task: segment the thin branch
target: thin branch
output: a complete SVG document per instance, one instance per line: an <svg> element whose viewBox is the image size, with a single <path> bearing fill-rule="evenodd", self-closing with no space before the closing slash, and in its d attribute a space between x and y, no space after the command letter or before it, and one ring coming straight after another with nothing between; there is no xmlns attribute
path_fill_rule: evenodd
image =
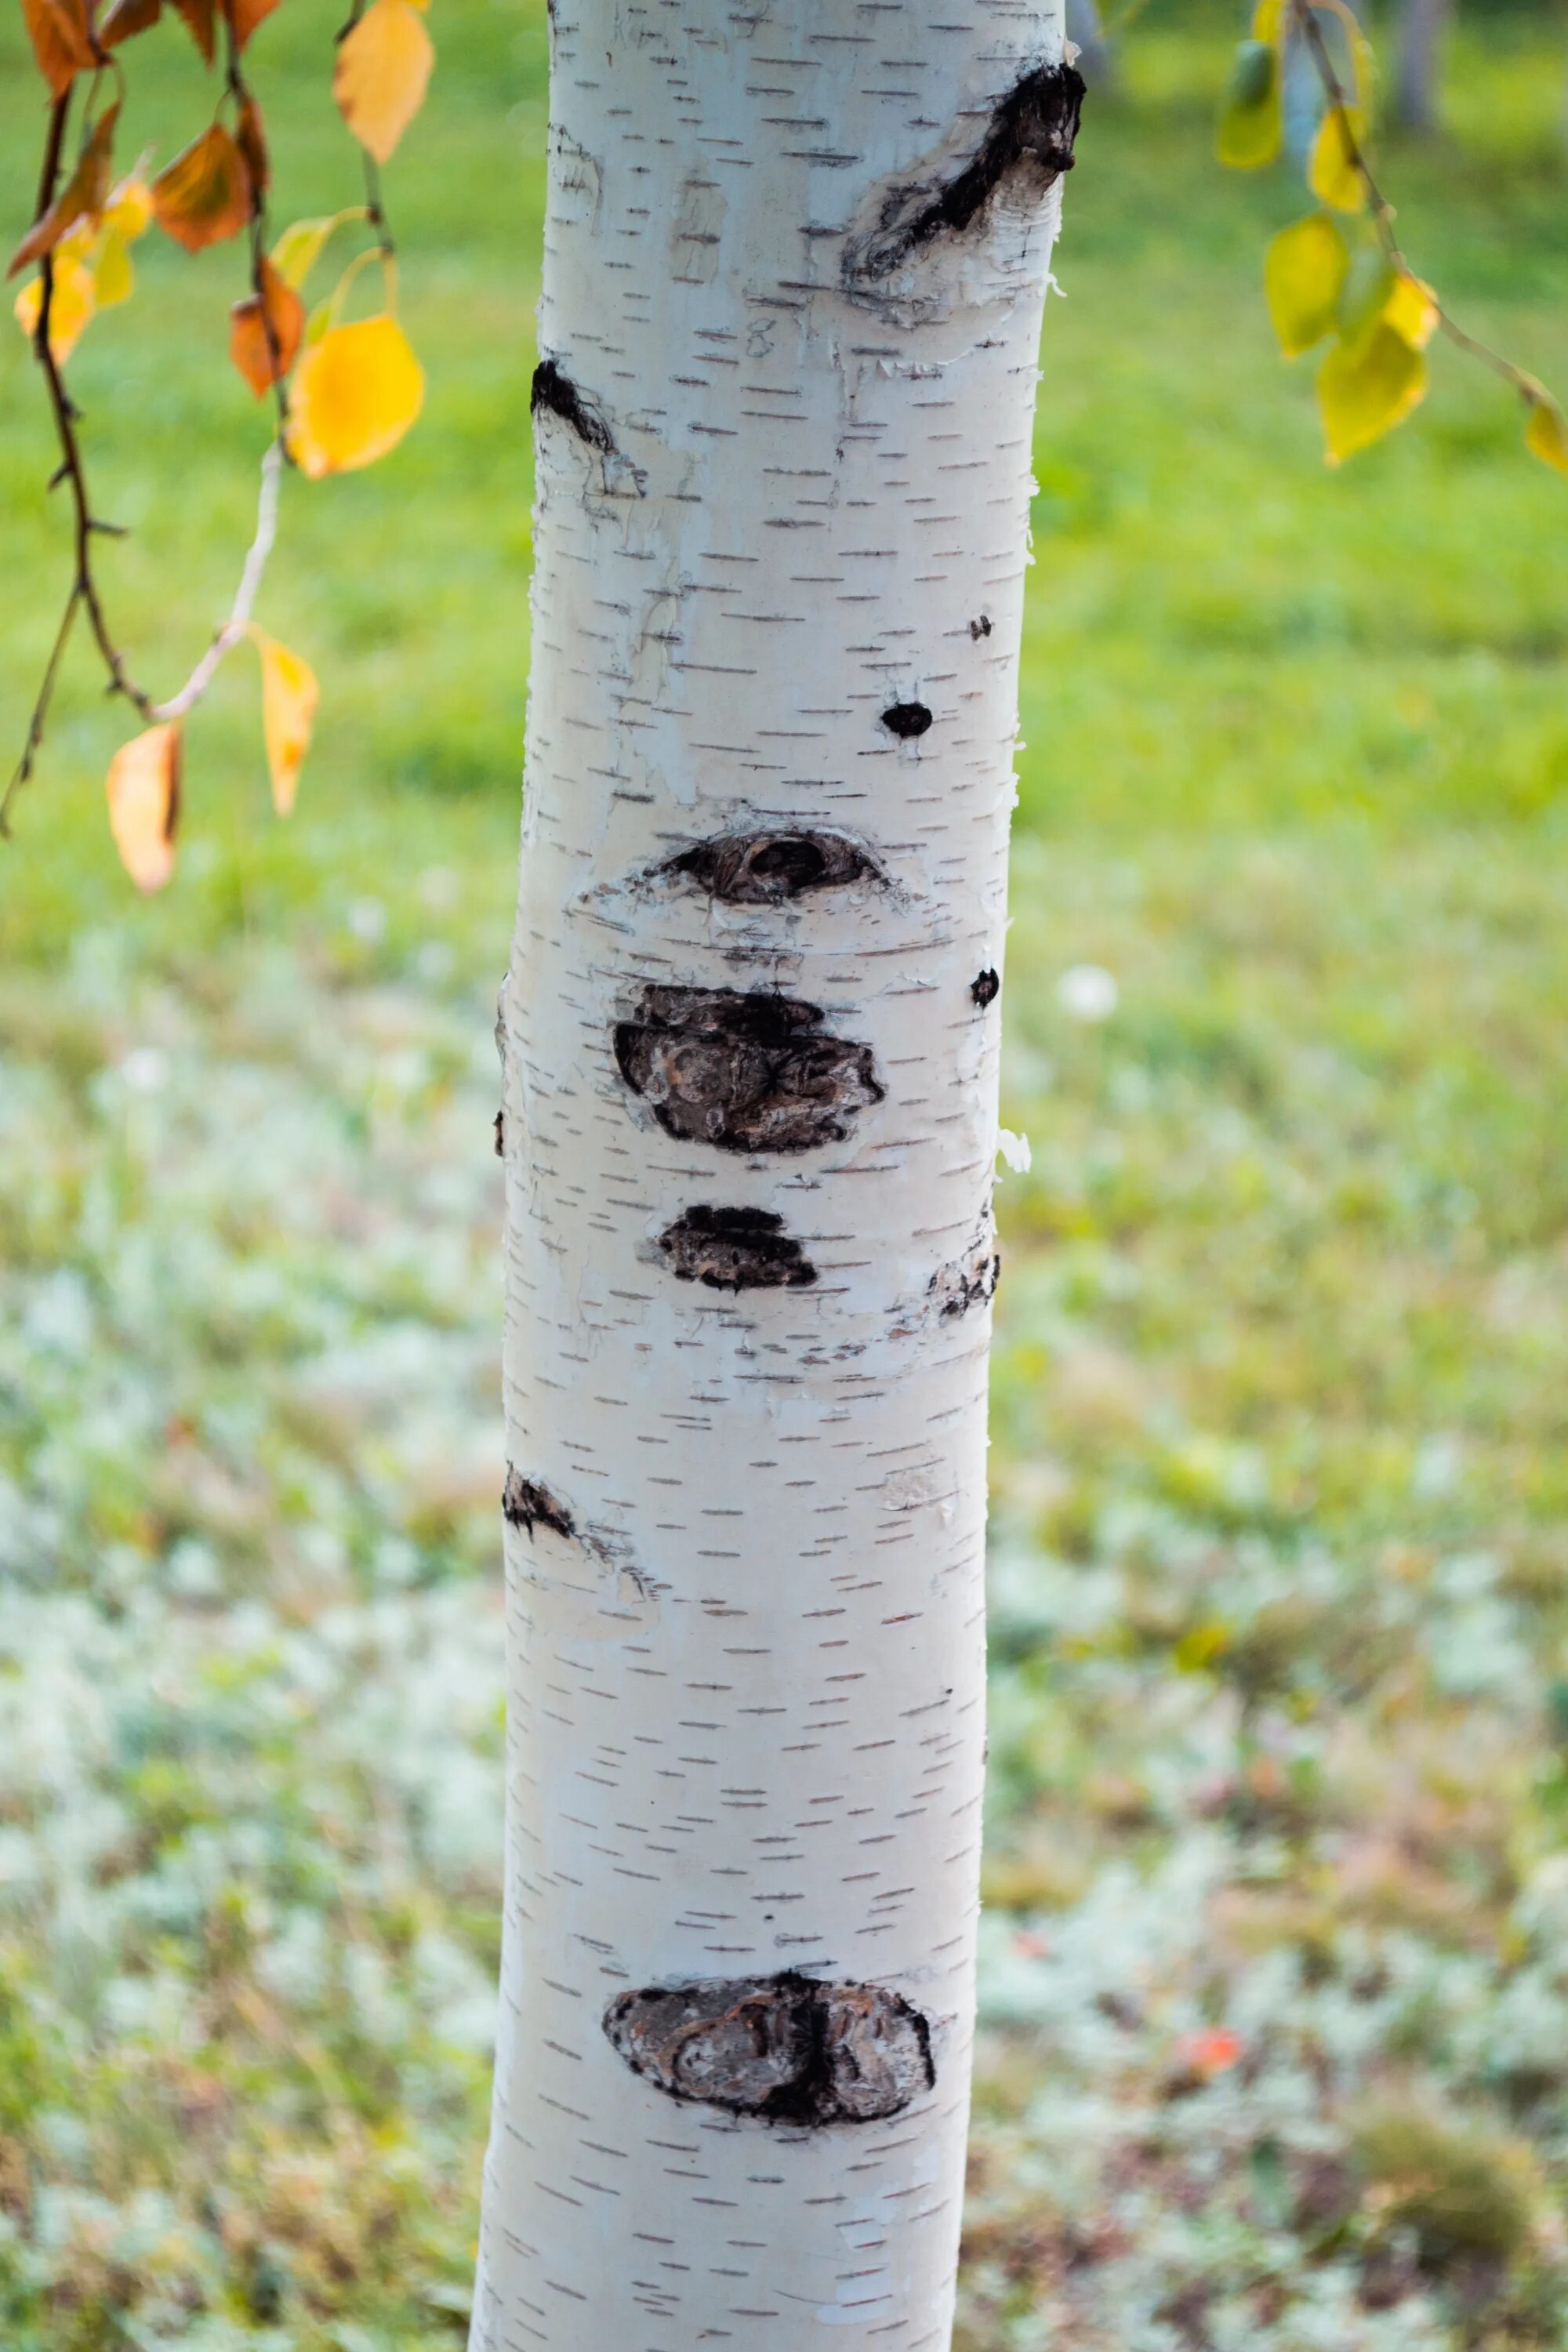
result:
<svg viewBox="0 0 1568 2352"><path fill-rule="evenodd" d="M226 655L247 635L265 570L275 541L284 456L281 440L274 440L262 457L255 535L244 564L231 611L182 688L172 698L153 707L150 715L157 723L181 719L204 697Z"/></svg>

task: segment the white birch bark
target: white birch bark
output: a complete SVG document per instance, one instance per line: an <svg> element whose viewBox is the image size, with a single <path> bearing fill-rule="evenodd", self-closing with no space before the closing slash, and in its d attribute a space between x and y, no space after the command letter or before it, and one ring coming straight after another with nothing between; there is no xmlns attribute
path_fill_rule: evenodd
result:
<svg viewBox="0 0 1568 2352"><path fill-rule="evenodd" d="M509 1844L501 2029L472 2343L485 2352L689 2352L705 2344L793 2352L838 2326L901 2352L950 2337L967 2111L983 1763L984 1432L1005 887L1038 320L1077 103L1055 7L1021 0L557 0L540 377L533 656L519 920L501 1013L508 1206Z"/></svg>

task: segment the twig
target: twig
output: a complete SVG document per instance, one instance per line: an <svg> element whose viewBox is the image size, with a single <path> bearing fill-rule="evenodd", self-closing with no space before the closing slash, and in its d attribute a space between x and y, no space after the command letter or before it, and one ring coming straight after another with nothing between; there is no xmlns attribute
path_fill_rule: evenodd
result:
<svg viewBox="0 0 1568 2352"><path fill-rule="evenodd" d="M231 611L182 688L172 698L151 708L150 717L160 723L182 719L203 698L225 656L247 632L254 605L275 540L284 455L281 440L273 440L262 457L255 536L245 561Z"/></svg>

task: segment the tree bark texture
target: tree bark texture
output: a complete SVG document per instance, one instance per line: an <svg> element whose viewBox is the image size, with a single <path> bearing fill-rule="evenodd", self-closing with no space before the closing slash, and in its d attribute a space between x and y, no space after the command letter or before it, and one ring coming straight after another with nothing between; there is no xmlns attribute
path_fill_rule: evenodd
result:
<svg viewBox="0 0 1568 2352"><path fill-rule="evenodd" d="M472 2343L483 2352L689 2352L706 2344L794 2352L844 2326L887 2352L933 2352L950 2338L967 2112L984 1747L983 1544L1000 973L1038 320L1079 99L1055 9L1015 0L555 0L545 275L533 402L538 464L533 648L519 918L500 1017L508 1208L509 1846L500 2046Z"/></svg>

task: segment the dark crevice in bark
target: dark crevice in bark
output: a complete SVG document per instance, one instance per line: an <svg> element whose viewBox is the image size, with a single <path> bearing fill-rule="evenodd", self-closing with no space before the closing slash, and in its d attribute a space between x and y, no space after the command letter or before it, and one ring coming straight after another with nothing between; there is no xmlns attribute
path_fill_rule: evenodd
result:
<svg viewBox="0 0 1568 2352"><path fill-rule="evenodd" d="M576 1526L569 1510L541 1484L524 1477L516 1468L509 1465L503 1491L502 1505L503 1516L510 1524L522 1527L531 1538L535 1527L544 1527L570 1539L576 1536Z"/></svg>
<svg viewBox="0 0 1568 2352"><path fill-rule="evenodd" d="M677 1277L712 1288L734 1290L809 1286L817 1281L816 1269L806 1258L800 1244L784 1233L784 1218L773 1213L743 1207L717 1207L700 1204L689 1208L659 1236L658 1244Z"/></svg>
<svg viewBox="0 0 1568 2352"><path fill-rule="evenodd" d="M994 1002L1000 992L1001 985L1000 977L994 968L989 967L978 973L970 985L970 993L974 1005L981 1010L985 1010Z"/></svg>
<svg viewBox="0 0 1568 2352"><path fill-rule="evenodd" d="M504 1159L505 1151L505 1129L504 1111L499 1109L494 1118L494 1150L496 1158Z"/></svg>
<svg viewBox="0 0 1568 2352"><path fill-rule="evenodd" d="M1022 78L994 109L983 141L966 166L942 186L918 181L892 190L883 205L876 229L846 250L844 279L851 290L867 288L939 239L965 233L984 214L997 190L1011 183L1037 203L1072 163L1085 84L1074 67L1064 64L1037 68Z"/></svg>
<svg viewBox="0 0 1568 2352"><path fill-rule="evenodd" d="M992 634L993 625L988 615L983 613L977 618L970 622L969 628L972 639L977 642L983 637L987 637Z"/></svg>
<svg viewBox="0 0 1568 2352"><path fill-rule="evenodd" d="M918 701L894 704L880 714L880 723L900 740L913 740L923 736L932 724L932 714L928 707Z"/></svg>
<svg viewBox="0 0 1568 2352"><path fill-rule="evenodd" d="M958 1318L993 1299L999 1281L1001 1262L989 1230L970 1255L942 1265L931 1279L930 1292L943 1319Z"/></svg>
<svg viewBox="0 0 1568 2352"><path fill-rule="evenodd" d="M602 2021L606 2036L632 2069L675 2099L705 2104L773 2123L816 2126L871 2121L898 2114L935 2084L927 2020L898 1992L874 1985L817 1983L792 1970L774 1975L623 1992L611 2003Z"/></svg>
<svg viewBox="0 0 1568 2352"><path fill-rule="evenodd" d="M545 412L564 421L587 446L606 457L616 453L616 445L609 425L596 404L581 392L553 359L541 359L533 373L531 394L531 411L536 416Z"/></svg>
<svg viewBox="0 0 1568 2352"><path fill-rule="evenodd" d="M636 1017L616 1024L613 1036L616 1063L627 1085L649 1104L665 1132L731 1152L797 1153L845 1139L852 1115L883 1097L870 1047L820 1033L821 1009L775 993L649 985L643 992Z"/></svg>
<svg viewBox="0 0 1568 2352"><path fill-rule="evenodd" d="M776 905L813 889L840 887L862 879L881 880L879 870L863 850L847 838L828 832L765 832L719 836L699 843L668 860L659 870L664 874L688 877L712 898L727 904Z"/></svg>

